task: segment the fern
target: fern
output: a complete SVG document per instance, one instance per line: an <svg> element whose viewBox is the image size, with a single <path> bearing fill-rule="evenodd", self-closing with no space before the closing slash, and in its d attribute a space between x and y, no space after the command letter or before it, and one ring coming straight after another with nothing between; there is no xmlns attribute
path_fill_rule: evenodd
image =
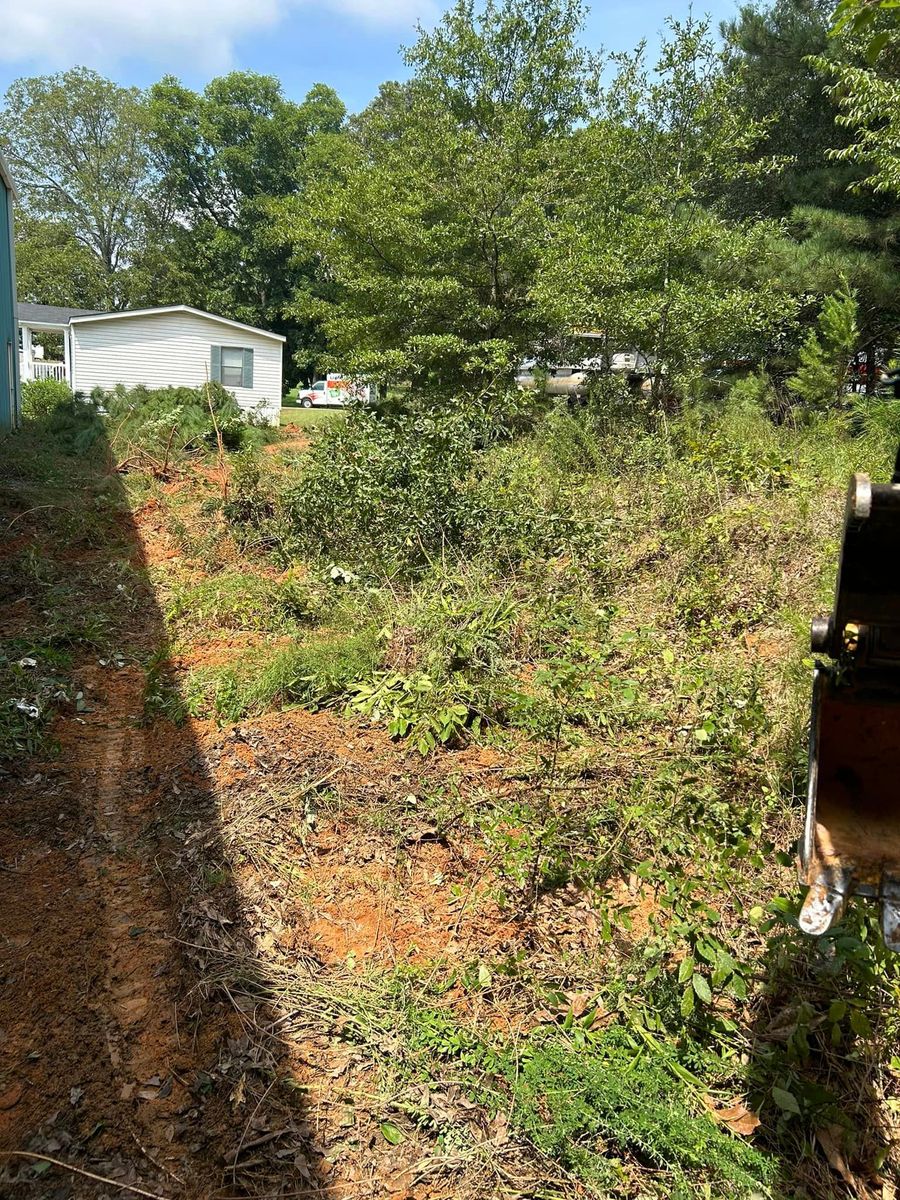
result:
<svg viewBox="0 0 900 1200"><path fill-rule="evenodd" d="M514 1118L520 1130L541 1150L589 1180L603 1180L609 1177L609 1159L628 1154L673 1176L675 1184L687 1185L694 1171L717 1181L731 1198L747 1195L772 1180L775 1165L764 1155L714 1125L698 1103L659 1059L648 1058L630 1046L624 1030L613 1030L577 1049L557 1036L549 1036L509 1070L515 1102Z"/></svg>

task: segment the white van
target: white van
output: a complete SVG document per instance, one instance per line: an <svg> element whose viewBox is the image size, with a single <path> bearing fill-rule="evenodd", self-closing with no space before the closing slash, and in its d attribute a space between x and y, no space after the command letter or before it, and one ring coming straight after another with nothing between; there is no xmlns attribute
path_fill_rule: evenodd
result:
<svg viewBox="0 0 900 1200"><path fill-rule="evenodd" d="M352 381L340 373L329 373L325 380L317 380L309 388L297 390L297 402L303 408L321 407L340 407L352 402L367 404L371 403L371 389L369 385Z"/></svg>

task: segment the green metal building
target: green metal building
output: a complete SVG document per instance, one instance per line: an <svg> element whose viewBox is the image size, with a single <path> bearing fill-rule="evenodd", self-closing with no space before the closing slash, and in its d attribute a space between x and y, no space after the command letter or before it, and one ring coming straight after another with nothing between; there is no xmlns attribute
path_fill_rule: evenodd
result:
<svg viewBox="0 0 900 1200"><path fill-rule="evenodd" d="M19 424L20 403L19 367L13 208L16 195L14 184L5 160L0 153L0 433L14 428Z"/></svg>

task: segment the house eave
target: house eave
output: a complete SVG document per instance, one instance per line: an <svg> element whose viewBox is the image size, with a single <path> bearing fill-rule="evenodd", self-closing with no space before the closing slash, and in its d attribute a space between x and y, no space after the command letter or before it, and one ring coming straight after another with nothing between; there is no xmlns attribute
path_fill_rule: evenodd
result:
<svg viewBox="0 0 900 1200"><path fill-rule="evenodd" d="M287 340L285 336L211 313L186 305L172 305L159 307L74 317L70 318L70 325L113 320L123 320L131 318L172 313L189 313L221 324L283 343Z"/></svg>
<svg viewBox="0 0 900 1200"><path fill-rule="evenodd" d="M20 197L15 184L6 159L4 155L0 151L0 177L16 202L20 202Z"/></svg>
<svg viewBox="0 0 900 1200"><path fill-rule="evenodd" d="M49 332L53 333L64 332L68 329L68 323L57 323L37 321L18 318L17 323L19 327L26 327L37 332Z"/></svg>

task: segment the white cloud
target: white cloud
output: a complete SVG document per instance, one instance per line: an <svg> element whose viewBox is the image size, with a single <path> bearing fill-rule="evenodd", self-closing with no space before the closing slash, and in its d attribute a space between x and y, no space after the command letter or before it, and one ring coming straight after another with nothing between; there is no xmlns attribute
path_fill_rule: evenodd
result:
<svg viewBox="0 0 900 1200"><path fill-rule="evenodd" d="M276 28L291 10L304 8L303 0L0 0L0 59L9 62L35 62L44 67L58 68L80 63L106 69L126 58L147 61L175 70L189 68L215 73L233 64L235 43L245 36L269 32L277 36ZM310 5L336 10L371 24L410 28L416 20L434 17L434 0L307 0Z"/></svg>

